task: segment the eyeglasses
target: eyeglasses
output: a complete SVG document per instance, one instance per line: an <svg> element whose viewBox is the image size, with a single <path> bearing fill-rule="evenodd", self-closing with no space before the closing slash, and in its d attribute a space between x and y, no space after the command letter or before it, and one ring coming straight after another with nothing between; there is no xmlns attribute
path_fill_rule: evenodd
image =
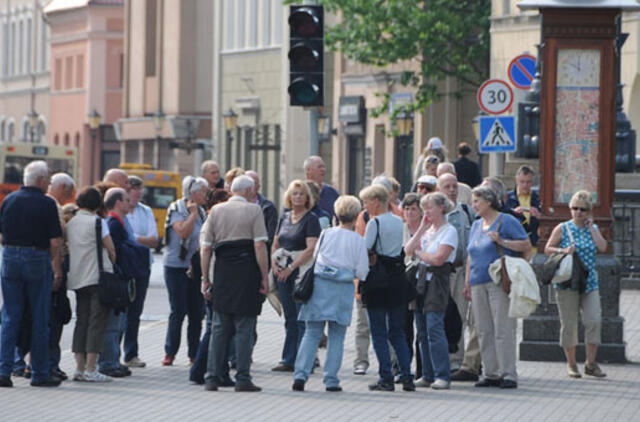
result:
<svg viewBox="0 0 640 422"><path fill-rule="evenodd" d="M430 157L425 161L430 164L435 164L439 163L439 159L436 157Z"/></svg>
<svg viewBox="0 0 640 422"><path fill-rule="evenodd" d="M587 212L588 210L587 208L579 207L571 207L571 210L576 211Z"/></svg>

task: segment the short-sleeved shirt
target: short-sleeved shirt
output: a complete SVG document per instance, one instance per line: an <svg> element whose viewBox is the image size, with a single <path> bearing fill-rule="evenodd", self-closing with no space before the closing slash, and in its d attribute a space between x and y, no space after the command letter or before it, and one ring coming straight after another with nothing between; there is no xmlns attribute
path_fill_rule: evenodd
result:
<svg viewBox="0 0 640 422"><path fill-rule="evenodd" d="M587 293L598 289L598 274L596 268L596 259L597 247L592 237L588 227L579 228L571 221L562 224L562 235L559 247L566 248L572 245L568 230L570 230L573 238L576 253L585 266L588 270L587 283L585 291ZM553 284L557 289L564 289L560 284ZM595 226L597 230L597 225L593 225Z"/></svg>
<svg viewBox="0 0 640 422"><path fill-rule="evenodd" d="M213 246L220 242L237 240L250 239L256 242L262 241L267 242L268 238L261 207L258 204L250 203L244 198L240 196L233 196L226 202L215 205L210 211L209 215L202 228L200 239L202 245L209 246Z"/></svg>
<svg viewBox="0 0 640 422"><path fill-rule="evenodd" d="M307 248L306 239L312 237L318 238L321 232L321 229L318 217L313 213L309 211L297 222L293 224L291 218L292 212L287 210L280 218L276 234L278 237L278 243L279 247L289 251L299 251Z"/></svg>
<svg viewBox="0 0 640 422"><path fill-rule="evenodd" d="M195 221L193 230L184 243L187 249L185 259L180 259L180 252L183 241L173 228L173 225L177 222L186 221L189 217L189 212L186 207L184 198L177 201L183 201L178 206L171 214L169 224L171 228L167 234L168 238L167 246L164 248L163 261L165 266L175 268L188 268L192 257L199 248L199 236L200 230L204 221L204 211L199 209L199 214Z"/></svg>
<svg viewBox="0 0 640 422"><path fill-rule="evenodd" d="M156 221L151 208L143 204L138 203L131 212L127 215L125 220L128 222L133 232L135 238L142 237L148 237L152 236L157 238L158 236ZM153 253L150 248L150 263L153 262Z"/></svg>
<svg viewBox="0 0 640 422"><path fill-rule="evenodd" d="M521 240L528 239L528 235L518 220L512 216L501 212L500 214L486 232L482 228L483 219L479 219L474 222L471 229L469 238L468 253L471 260L469 279L470 285L476 285L491 282L491 278L488 271L490 264L500 257L496 245L488 235L488 231L495 231L499 224L500 226L499 231L500 237L506 240ZM510 256L518 256L518 252L502 247L503 254Z"/></svg>
<svg viewBox="0 0 640 422"><path fill-rule="evenodd" d="M320 193L320 197L317 205L331 216L334 216L334 204L337 199L339 195L338 191L332 186L327 184L323 184Z"/></svg>
<svg viewBox="0 0 640 422"><path fill-rule="evenodd" d="M456 250L458 246L458 234L455 228L450 224L446 224L441 230L431 233L428 230L421 239L421 250L431 254L436 253L440 245L452 246L453 250L447 258L445 262L454 263L456 255Z"/></svg>
<svg viewBox="0 0 640 422"><path fill-rule="evenodd" d="M381 255L395 257L400 255L403 247L403 223L401 218L389 211L370 219L367 224L365 231L365 242L368 250L373 248L378 232L378 228L376 224L376 219L379 224L379 239L377 243L375 252Z"/></svg>
<svg viewBox="0 0 640 422"><path fill-rule="evenodd" d="M63 237L56 202L51 198L45 195L38 187L23 186L17 191L12 193L5 198L0 209L0 231L4 245L28 247L33 247L44 250L49 249L51 239Z"/></svg>

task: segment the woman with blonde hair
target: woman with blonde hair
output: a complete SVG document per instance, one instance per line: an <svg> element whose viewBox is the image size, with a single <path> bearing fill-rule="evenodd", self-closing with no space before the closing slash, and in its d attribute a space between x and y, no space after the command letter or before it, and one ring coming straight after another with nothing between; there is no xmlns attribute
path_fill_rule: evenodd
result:
<svg viewBox="0 0 640 422"><path fill-rule="evenodd" d="M343 346L346 329L350 324L353 310L354 278L365 279L368 272L368 259L364 239L354 231L356 218L361 209L360 201L352 196L339 196L334 205L334 211L340 224L336 227L330 228L323 231L315 249L314 287L312 295L307 303L302 304L298 319L307 323L295 364L294 382L292 387L293 391L302 391L313 367L319 343L325 323L328 325L328 341L327 354L324 369L324 382L327 392L338 392L342 390L337 374L342 362Z"/></svg>
<svg viewBox="0 0 640 422"><path fill-rule="evenodd" d="M449 277L452 271L458 245L458 235L455 227L448 223L446 216L454 207L443 193L435 192L422 197L420 203L424 213L421 225L405 247L407 255L414 254L421 260L417 287L418 299L415 314L416 327L418 332L422 364L422 375L416 386L432 388L438 390L450 388L450 366L448 341L445 333L444 320L450 294Z"/></svg>
<svg viewBox="0 0 640 422"><path fill-rule="evenodd" d="M574 259L579 258L588 270L588 274L584 291L576 290L561 283L555 285L557 304L561 323L560 332L560 344L563 348L567 361L567 373L570 378L581 378L576 362L575 352L578 341L578 317L581 313L584 327L584 342L586 346L586 362L584 370L585 374L596 377L606 377L596 362L597 349L601 341L601 308L598 281L598 273L596 267L596 252L604 253L607 248L607 243L592 218L592 196L588 191L580 190L573 195L569 203L572 220L557 225L553 230L545 248L545 253L550 255L554 253L573 254Z"/></svg>
<svg viewBox="0 0 640 422"><path fill-rule="evenodd" d="M293 298L293 288L312 263L313 252L321 230L318 217L311 210L314 206L313 198L307 184L301 180L293 180L284 195L284 207L289 210L283 213L279 220L272 247L272 272L277 281L277 287L285 318L285 339L280 363L271 370L278 372L293 372L299 345L305 331L305 323L298 321L298 314L300 310L300 303L296 303Z"/></svg>

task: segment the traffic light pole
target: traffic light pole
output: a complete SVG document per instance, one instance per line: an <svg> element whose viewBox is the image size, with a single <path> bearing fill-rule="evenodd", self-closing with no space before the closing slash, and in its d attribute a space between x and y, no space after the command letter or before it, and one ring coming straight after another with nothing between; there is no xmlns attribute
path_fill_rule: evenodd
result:
<svg viewBox="0 0 640 422"><path fill-rule="evenodd" d="M318 109L314 107L309 110L309 126L310 124L309 132L309 151L310 155L319 155L319 144L318 121Z"/></svg>

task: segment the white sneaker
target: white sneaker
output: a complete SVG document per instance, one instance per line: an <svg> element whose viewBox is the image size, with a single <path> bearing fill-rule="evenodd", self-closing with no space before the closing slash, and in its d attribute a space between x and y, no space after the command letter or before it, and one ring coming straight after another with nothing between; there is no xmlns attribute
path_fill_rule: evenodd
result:
<svg viewBox="0 0 640 422"><path fill-rule="evenodd" d="M85 371L84 373L85 381L90 382L98 382L102 383L107 382L112 382L113 378L98 372L98 370L94 370L93 372Z"/></svg>
<svg viewBox="0 0 640 422"><path fill-rule="evenodd" d="M450 382L442 379L437 379L431 384L431 388L435 390L441 390L450 389Z"/></svg>
<svg viewBox="0 0 640 422"><path fill-rule="evenodd" d="M86 381L85 374L84 376L84 371L79 370L75 370L72 379L73 381L77 381L82 382Z"/></svg>
<svg viewBox="0 0 640 422"><path fill-rule="evenodd" d="M130 368L142 368L146 366L145 362L140 360L138 357L135 357L128 361L125 361L124 365Z"/></svg>

